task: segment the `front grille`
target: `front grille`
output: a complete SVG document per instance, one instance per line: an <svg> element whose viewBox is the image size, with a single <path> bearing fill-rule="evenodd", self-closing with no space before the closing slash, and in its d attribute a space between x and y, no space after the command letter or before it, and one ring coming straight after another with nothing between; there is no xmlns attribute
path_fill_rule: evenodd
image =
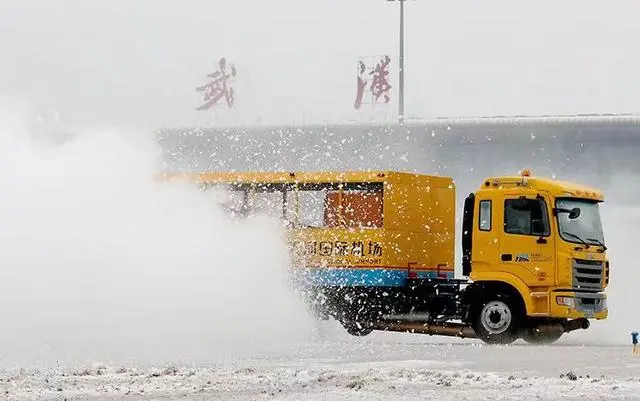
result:
<svg viewBox="0 0 640 401"><path fill-rule="evenodd" d="M574 259L573 264L573 287L577 289L600 290L603 288L603 262L601 261L578 259Z"/></svg>

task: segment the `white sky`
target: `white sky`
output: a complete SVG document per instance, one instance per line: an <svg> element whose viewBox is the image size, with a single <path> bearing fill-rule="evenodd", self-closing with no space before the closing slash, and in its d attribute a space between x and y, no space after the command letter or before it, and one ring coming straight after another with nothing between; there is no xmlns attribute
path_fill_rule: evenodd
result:
<svg viewBox="0 0 640 401"><path fill-rule="evenodd" d="M353 107L356 85L355 65L359 55L392 54L392 78L396 81L398 5L384 0L39 0L0 0L0 96L25 96L42 110L55 109L64 121L74 124L133 124L154 127L205 125L211 123L280 123L382 119L394 120L397 109L395 95L392 106L373 112L370 106L356 112ZM636 56L640 34L640 3L636 0L581 0L491 1L463 0L440 1L412 0L406 6L406 114L410 117L610 112L640 112L640 57ZM221 56L236 64L239 74L236 84L236 109L195 112L200 99L194 87L203 83Z"/></svg>

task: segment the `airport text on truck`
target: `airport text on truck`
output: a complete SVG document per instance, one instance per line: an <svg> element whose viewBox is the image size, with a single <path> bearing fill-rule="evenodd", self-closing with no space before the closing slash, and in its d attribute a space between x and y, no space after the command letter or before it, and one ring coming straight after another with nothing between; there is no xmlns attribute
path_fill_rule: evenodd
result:
<svg viewBox="0 0 640 401"><path fill-rule="evenodd" d="M505 344L520 338L532 343L552 343L565 333L589 327L589 319L606 319L608 313L605 290L609 282L609 267L599 208L604 199L600 191L575 183L535 177L526 170L519 176L490 177L484 180L479 189L465 198L462 214L462 279L454 279L456 187L450 177L390 171L360 172L258 172L236 173L208 172L165 175L163 179L197 182L204 189L216 187L228 191L223 203L232 214L244 216L253 213L266 213L283 220L287 227L293 261L292 279L302 289L309 307L318 318L336 318L350 334L361 336L380 330L478 338L488 343Z"/></svg>

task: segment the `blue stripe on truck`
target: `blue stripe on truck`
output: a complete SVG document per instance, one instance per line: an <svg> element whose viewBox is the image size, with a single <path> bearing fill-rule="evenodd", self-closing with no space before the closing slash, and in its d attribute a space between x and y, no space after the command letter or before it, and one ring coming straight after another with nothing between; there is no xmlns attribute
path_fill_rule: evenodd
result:
<svg viewBox="0 0 640 401"><path fill-rule="evenodd" d="M296 281L301 280L305 285L322 286L350 286L389 287L402 286L406 285L409 274L409 270L397 269L378 269L356 268L314 268L295 271ZM438 278L438 272L436 271L417 271L417 278ZM446 278L453 278L453 272L446 272Z"/></svg>

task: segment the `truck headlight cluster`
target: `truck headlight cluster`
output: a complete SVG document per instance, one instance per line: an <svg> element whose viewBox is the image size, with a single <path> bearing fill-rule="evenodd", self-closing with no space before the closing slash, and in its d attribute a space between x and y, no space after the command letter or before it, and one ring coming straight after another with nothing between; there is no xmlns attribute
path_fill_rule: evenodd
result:
<svg viewBox="0 0 640 401"><path fill-rule="evenodd" d="M571 297L562 296L558 296L556 299L557 303L560 305L569 306L567 307L575 308L575 298Z"/></svg>

